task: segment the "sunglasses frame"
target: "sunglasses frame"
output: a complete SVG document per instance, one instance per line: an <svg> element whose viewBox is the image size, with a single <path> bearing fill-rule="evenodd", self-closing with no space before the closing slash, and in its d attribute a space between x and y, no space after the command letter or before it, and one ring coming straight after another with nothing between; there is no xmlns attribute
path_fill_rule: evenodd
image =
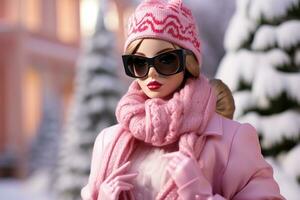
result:
<svg viewBox="0 0 300 200"><path fill-rule="evenodd" d="M149 58L148 57L131 54L127 54L123 55L122 56L123 65L125 70L126 75L127 75L134 78L143 78L147 76L151 67L154 67L158 74L165 76L170 76L176 74L185 70L186 66L186 55L190 55L193 54L192 51L185 49L175 49L170 51L164 52L153 57ZM177 69L174 73L170 74L164 74L160 72L154 64L156 58L169 53L174 53L178 56L179 60L179 65ZM147 66L148 68L146 74L143 76L137 76L133 73L131 71L128 66L128 60L134 57L141 58L145 59L148 64Z"/></svg>

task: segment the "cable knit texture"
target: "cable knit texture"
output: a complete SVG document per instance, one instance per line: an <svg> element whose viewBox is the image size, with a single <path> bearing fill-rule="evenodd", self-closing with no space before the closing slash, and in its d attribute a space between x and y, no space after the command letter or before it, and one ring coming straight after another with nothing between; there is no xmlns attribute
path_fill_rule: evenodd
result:
<svg viewBox="0 0 300 200"><path fill-rule="evenodd" d="M190 9L183 4L182 0L143 0L136 9L132 16L129 18L128 23L127 38L124 46L124 50L126 50L129 44L133 41L140 38L156 38L168 41L177 44L182 47L191 50L195 55L200 65L201 63L201 58L199 34L198 27L195 25L197 24L194 18Z"/></svg>
<svg viewBox="0 0 300 200"><path fill-rule="evenodd" d="M179 150L189 156L198 160L206 137L202 134L206 127L215 110L216 102L216 98L208 81L202 74L198 79L188 79L184 87L179 91L174 93L171 99L166 100L158 98L149 99L143 92L136 81L131 84L127 93L123 96L118 105L116 111L116 116L119 123L122 127L108 148L107 152L104 156L101 168L94 188L99 188L101 184L110 173L115 170L123 164L128 161L131 154L135 148L138 140L148 143L154 146L164 146L175 142L179 142ZM170 179L159 193L156 199L178 199L177 188L174 181ZM134 199L132 192L122 192L119 199ZM93 191L93 199L97 199L98 191Z"/></svg>

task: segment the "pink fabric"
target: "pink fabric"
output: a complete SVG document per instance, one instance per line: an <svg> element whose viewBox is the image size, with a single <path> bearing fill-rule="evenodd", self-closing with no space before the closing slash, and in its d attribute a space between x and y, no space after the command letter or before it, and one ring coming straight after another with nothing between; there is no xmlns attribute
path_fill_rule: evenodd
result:
<svg viewBox="0 0 300 200"><path fill-rule="evenodd" d="M128 91L119 102L116 112L117 120L122 127L117 135L113 140L107 152L104 156L102 164L96 184L95 188L99 188L100 185L111 172L127 161L132 152L135 147L137 140L141 140L154 146L162 146L179 141L179 150L191 157L198 159L205 141L202 134L214 113L216 104L216 98L208 81L202 74L199 79L188 79L183 89L178 92L175 92L172 98L168 100L158 99L159 98L148 99L144 94L136 81L133 82ZM178 199L177 188L173 180L170 180L161 191L156 199L166 199L164 198L174 199ZM119 196L123 199L133 199L133 195L129 192L124 192ZM96 199L98 195L98 191L94 191L93 197Z"/></svg>
<svg viewBox="0 0 300 200"><path fill-rule="evenodd" d="M155 38L165 40L173 43L190 50L194 53L200 65L201 61L200 44L199 35L195 20L190 9L183 5L182 0L144 0L136 9L132 16L129 18L128 27L128 36L124 48L126 50L129 44L133 41L140 38Z"/></svg>
<svg viewBox="0 0 300 200"><path fill-rule="evenodd" d="M206 128L203 134L207 136L199 161L203 164L202 172L213 188L212 196L206 200L246 200L281 200L285 198L280 195L278 186L273 177L272 167L265 161L261 154L258 137L254 128L248 124L241 124L235 121L227 119L215 113ZM105 156L109 150L108 148L120 131L122 125L118 124L113 126L106 128L99 133L94 145L91 167L91 171L88 183L83 188L81 194L83 200L97 200L92 194L99 189L95 184ZM199 189L194 189L190 187L184 187L178 189L177 193L179 194L181 200L197 199L197 195L199 196ZM134 191L138 200L138 194L142 194L147 191L147 184L146 186ZM147 151L142 147L138 149L140 156L147 156ZM158 179L163 178L154 173L150 175ZM153 160L151 163L140 163L148 166L152 164ZM129 171L136 172L135 167Z"/></svg>

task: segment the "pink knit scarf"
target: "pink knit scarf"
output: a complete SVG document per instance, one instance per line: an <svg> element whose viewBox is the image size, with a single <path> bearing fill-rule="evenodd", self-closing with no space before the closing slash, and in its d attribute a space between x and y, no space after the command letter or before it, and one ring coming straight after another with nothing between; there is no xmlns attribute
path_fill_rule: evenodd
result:
<svg viewBox="0 0 300 200"><path fill-rule="evenodd" d="M135 80L131 85L128 91L119 102L116 111L116 116L121 128L107 150L102 162L100 172L99 172L95 188L99 188L100 185L110 173L128 161L131 154L136 147L138 141L142 141L150 144L154 146L162 146L177 142L179 143L179 150L189 156L199 160L199 156L205 141L204 135L202 134L215 110L216 104L216 98L208 81L203 75L196 79L188 79L183 88L177 92L174 93L171 99L165 100L158 98L149 99L143 92ZM174 181L170 179L159 193L156 199L178 199L177 188ZM134 199L132 192L122 192L119 199ZM98 191L94 191L93 199L97 199Z"/></svg>

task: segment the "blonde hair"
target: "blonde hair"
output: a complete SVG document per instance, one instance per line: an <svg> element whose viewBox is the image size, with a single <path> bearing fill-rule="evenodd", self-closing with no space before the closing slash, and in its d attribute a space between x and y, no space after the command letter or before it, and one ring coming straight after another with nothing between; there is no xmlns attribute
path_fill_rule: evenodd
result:
<svg viewBox="0 0 300 200"><path fill-rule="evenodd" d="M124 53L127 54L134 54L136 52L140 45L143 41L145 39L141 38L143 39L139 39L135 40L128 45L127 48Z"/></svg>
<svg viewBox="0 0 300 200"><path fill-rule="evenodd" d="M211 79L210 82L214 90L217 97L217 99L216 112L223 116L227 118L232 119L234 114L235 109L235 105L233 96L230 90L227 85L220 80L218 79Z"/></svg>

